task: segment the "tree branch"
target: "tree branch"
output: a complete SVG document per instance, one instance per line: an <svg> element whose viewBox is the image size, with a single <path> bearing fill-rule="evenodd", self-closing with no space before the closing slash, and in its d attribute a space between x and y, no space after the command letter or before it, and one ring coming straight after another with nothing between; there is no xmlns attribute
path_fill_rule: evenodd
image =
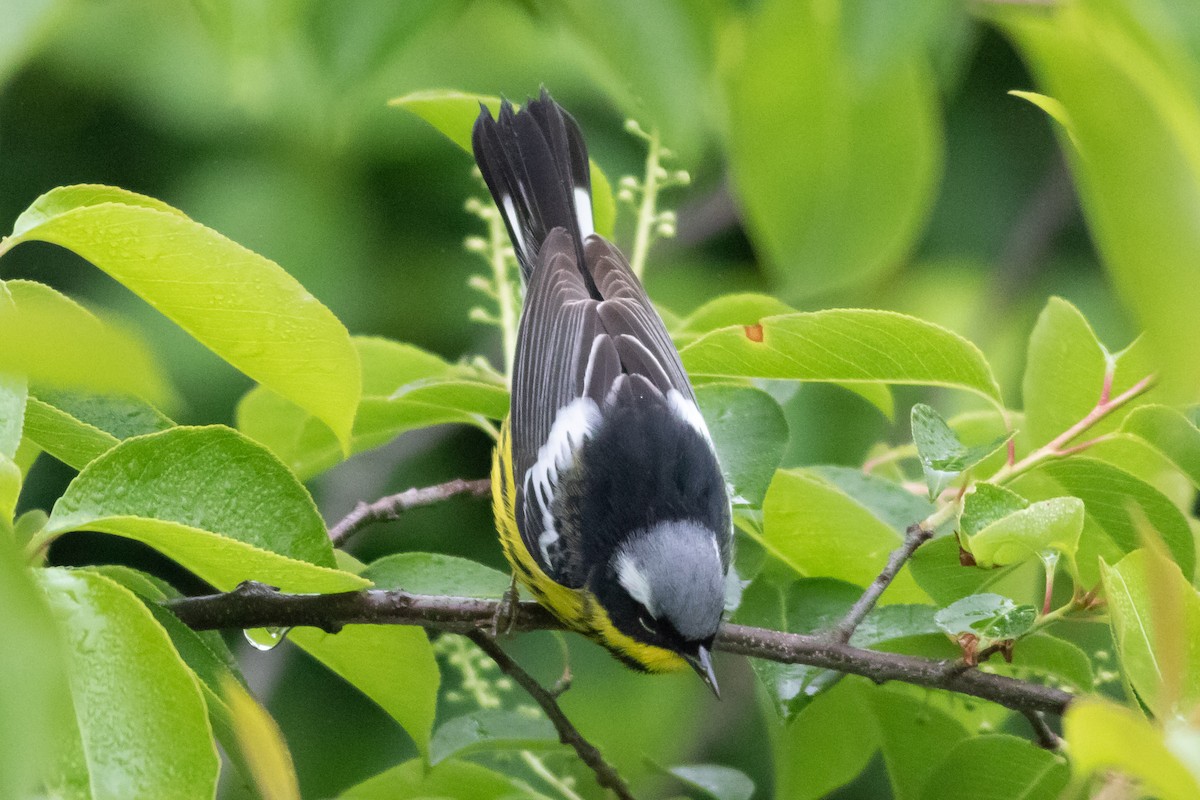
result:
<svg viewBox="0 0 1200 800"><path fill-rule="evenodd" d="M836 641L844 643L849 641L857 627L873 608L884 590L888 587L905 563L910 559L917 548L932 537L934 531L925 529L920 522L912 525L906 530L903 544L891 553L884 568L858 599L840 622L826 634Z"/></svg>
<svg viewBox="0 0 1200 800"><path fill-rule="evenodd" d="M470 635L491 625L499 601L456 597L414 595L402 591L377 589L325 595L291 595L248 581L229 593L171 601L165 605L193 629L312 626L334 633L346 624L406 624ZM863 649L819 635L795 634L726 623L716 637L715 649L776 662L809 665L867 677L877 683L893 680L970 695L1017 710L1062 714L1074 695L1043 685L968 668L954 669L955 663ZM563 629L562 624L536 602L520 603L512 631Z"/></svg>
<svg viewBox="0 0 1200 800"><path fill-rule="evenodd" d="M349 514L329 529L329 536L335 548L343 546L350 537L372 522L397 519L404 512L415 508L434 504L460 494L470 494L480 498L490 493L491 479L485 478L471 481L456 479L434 486L414 488L367 503L360 501Z"/></svg>
<svg viewBox="0 0 1200 800"><path fill-rule="evenodd" d="M515 680L541 707L557 730L561 742L572 747L583 761L595 774L599 785L610 789L622 800L635 800L629 788L616 769L605 760L597 748L585 739L560 708L555 698L501 648L492 637L482 630L476 629L466 635L496 663L503 672Z"/></svg>

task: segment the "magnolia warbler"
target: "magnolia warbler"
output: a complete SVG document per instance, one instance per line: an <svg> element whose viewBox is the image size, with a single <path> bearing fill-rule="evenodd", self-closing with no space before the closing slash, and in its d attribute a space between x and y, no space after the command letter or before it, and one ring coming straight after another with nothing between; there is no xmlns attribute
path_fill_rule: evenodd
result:
<svg viewBox="0 0 1200 800"><path fill-rule="evenodd" d="M588 154L578 124L544 90L518 112L505 100L496 119L484 106L472 130L474 156L510 235L526 286L516 346L510 413L502 427L492 471L494 509L504 551L518 579L566 625L599 642L629 666L649 672L671 671L690 664L715 693L718 689L709 654L722 616L732 545L730 499L714 447L690 383L663 323L622 253L594 231Z"/></svg>

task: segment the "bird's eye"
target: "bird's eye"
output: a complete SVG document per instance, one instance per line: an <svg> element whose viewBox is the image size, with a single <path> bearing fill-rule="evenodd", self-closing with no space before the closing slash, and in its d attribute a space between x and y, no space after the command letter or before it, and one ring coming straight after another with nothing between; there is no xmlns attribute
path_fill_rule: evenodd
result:
<svg viewBox="0 0 1200 800"><path fill-rule="evenodd" d="M647 619L646 615L642 614L638 614L638 620L639 624L648 632L652 634L656 633L656 632Z"/></svg>

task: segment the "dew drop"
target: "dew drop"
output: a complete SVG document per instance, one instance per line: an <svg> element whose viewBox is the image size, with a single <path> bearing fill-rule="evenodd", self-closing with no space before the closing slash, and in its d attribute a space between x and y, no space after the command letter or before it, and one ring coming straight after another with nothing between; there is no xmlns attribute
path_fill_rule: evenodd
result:
<svg viewBox="0 0 1200 800"><path fill-rule="evenodd" d="M290 631L291 627L269 627L248 629L243 632L248 644L261 651L270 651L279 645L286 637Z"/></svg>

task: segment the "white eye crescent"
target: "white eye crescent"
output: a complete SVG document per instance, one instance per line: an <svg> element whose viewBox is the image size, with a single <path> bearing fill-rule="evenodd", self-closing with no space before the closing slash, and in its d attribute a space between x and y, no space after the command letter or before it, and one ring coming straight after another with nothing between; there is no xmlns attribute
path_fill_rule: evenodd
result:
<svg viewBox="0 0 1200 800"><path fill-rule="evenodd" d="M638 614L638 620L639 624L648 632L652 634L656 633L656 632L647 621L644 615Z"/></svg>

